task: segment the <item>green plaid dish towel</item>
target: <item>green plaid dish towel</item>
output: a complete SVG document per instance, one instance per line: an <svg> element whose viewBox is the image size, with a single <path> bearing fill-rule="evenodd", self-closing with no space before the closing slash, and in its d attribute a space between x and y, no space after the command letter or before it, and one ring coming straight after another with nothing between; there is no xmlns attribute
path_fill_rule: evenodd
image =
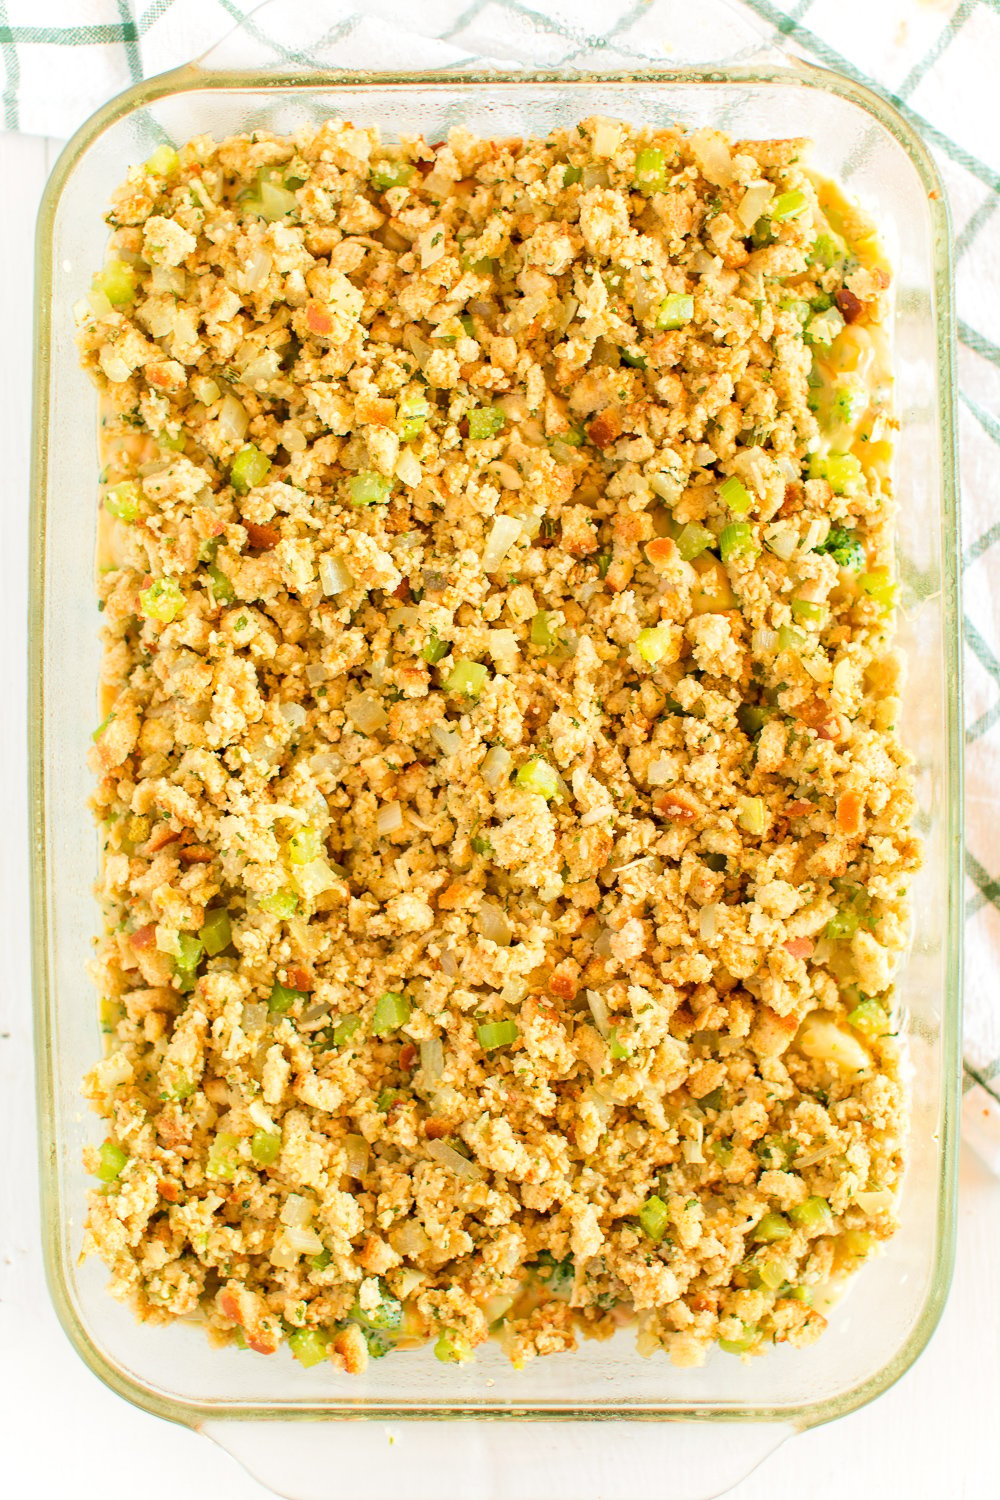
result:
<svg viewBox="0 0 1000 1500"><path fill-rule="evenodd" d="M141 78L174 68L217 47L208 63L230 63L236 42L239 66L306 65L318 55L355 68L461 68L483 58L538 67L572 63L610 68L637 62L739 61L768 44L780 44L882 91L911 120L934 150L949 196L956 241L965 602L967 785L967 947L964 1130L967 1141L1000 1174L1000 1006L992 990L1000 964L1000 521L1000 258L995 249L1000 220L1000 132L995 128L992 101L1000 52L1000 0L717 0L705 10L700 0L380 0L274 0L259 6L244 0L0 0L3 123L7 129L67 137L104 101ZM731 10L725 58L718 55L719 10Z"/></svg>

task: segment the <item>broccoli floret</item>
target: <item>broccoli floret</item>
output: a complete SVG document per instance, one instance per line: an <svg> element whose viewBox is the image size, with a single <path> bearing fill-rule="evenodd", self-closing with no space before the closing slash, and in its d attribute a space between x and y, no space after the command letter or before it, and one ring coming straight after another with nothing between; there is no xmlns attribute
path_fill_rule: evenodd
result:
<svg viewBox="0 0 1000 1500"><path fill-rule="evenodd" d="M814 550L831 555L839 567L860 571L866 566L866 557L864 549L854 532L842 527L832 527L825 541Z"/></svg>

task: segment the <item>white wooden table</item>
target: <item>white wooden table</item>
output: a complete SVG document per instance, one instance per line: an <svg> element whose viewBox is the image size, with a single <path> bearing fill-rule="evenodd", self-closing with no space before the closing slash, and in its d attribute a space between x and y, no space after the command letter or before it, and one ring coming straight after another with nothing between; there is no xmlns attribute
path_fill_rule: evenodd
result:
<svg viewBox="0 0 1000 1500"><path fill-rule="evenodd" d="M266 1492L208 1441L137 1411L104 1388L80 1362L57 1325L45 1288L39 1244L29 984L27 832L25 741L27 546L33 235L38 199L58 147L40 139L0 135L0 328L4 353L0 368L0 451L5 455L0 497L0 979L0 1410L0 1493L14 1500L62 1500L70 1483L76 1500L176 1500L177 1496L262 1500ZM967 1149L963 1155L957 1274L948 1308L928 1351L895 1388L867 1409L789 1443L731 1495L736 1500L989 1500L1000 1493L1000 1185Z"/></svg>

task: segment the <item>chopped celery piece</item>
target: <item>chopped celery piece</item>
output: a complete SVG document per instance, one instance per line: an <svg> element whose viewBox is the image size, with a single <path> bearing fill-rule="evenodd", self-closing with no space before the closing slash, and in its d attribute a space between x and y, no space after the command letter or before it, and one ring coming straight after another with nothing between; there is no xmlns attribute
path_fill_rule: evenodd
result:
<svg viewBox="0 0 1000 1500"><path fill-rule="evenodd" d="M490 276L495 269L497 262L496 258L487 256L476 258L469 256L463 255L461 261L463 270L471 271L479 276Z"/></svg>
<svg viewBox="0 0 1000 1500"><path fill-rule="evenodd" d="M879 568L861 575L858 580L860 588L886 613L892 610L896 603L897 585L890 580L888 569Z"/></svg>
<svg viewBox="0 0 1000 1500"><path fill-rule="evenodd" d="M298 1329L288 1337L289 1348L296 1360L306 1369L313 1367L328 1357L328 1349L330 1337L323 1329Z"/></svg>
<svg viewBox="0 0 1000 1500"><path fill-rule="evenodd" d="M105 1140L99 1148L99 1163L95 1174L101 1182L109 1183L115 1181L119 1176L130 1158L128 1154L119 1146L110 1140Z"/></svg>
<svg viewBox="0 0 1000 1500"><path fill-rule="evenodd" d="M382 994L376 1002L371 1025L371 1034L378 1037L389 1035L395 1032L409 1020L411 1008L408 998L402 993L387 991Z"/></svg>
<svg viewBox="0 0 1000 1500"><path fill-rule="evenodd" d="M484 1023L477 1026L477 1037L483 1050L489 1052L511 1045L518 1038L519 1030L517 1023L511 1019L506 1021Z"/></svg>
<svg viewBox="0 0 1000 1500"><path fill-rule="evenodd" d="M104 506L107 512L117 519L130 524L137 520L139 505L139 487L134 481L125 481L109 489L104 495Z"/></svg>
<svg viewBox="0 0 1000 1500"><path fill-rule="evenodd" d="M559 636L553 632L551 623L554 618L553 612L543 610L536 613L532 619L530 629L530 642L550 653L555 651L559 644Z"/></svg>
<svg viewBox="0 0 1000 1500"><path fill-rule="evenodd" d="M620 353L621 363L631 368L635 368L643 370L647 368L647 361L644 355L637 351L633 352L626 348L621 348L619 352Z"/></svg>
<svg viewBox="0 0 1000 1500"><path fill-rule="evenodd" d="M333 1041L335 1046L339 1047L345 1045L355 1034L361 1026L361 1017L357 1015L348 1015L340 1019L333 1028Z"/></svg>
<svg viewBox="0 0 1000 1500"><path fill-rule="evenodd" d="M836 495L842 495L852 492L861 481L863 477L862 467L857 457L852 454L831 453L825 459L813 454L809 458L809 477L813 479L819 478L827 480Z"/></svg>
<svg viewBox="0 0 1000 1500"><path fill-rule="evenodd" d="M286 920L294 916L298 908L298 897L293 891L282 889L269 896L261 897L259 901L260 907L272 915Z"/></svg>
<svg viewBox="0 0 1000 1500"><path fill-rule="evenodd" d="M820 233L816 238L808 258L811 264L818 264L828 270L846 256L847 250L845 242L838 236L832 233Z"/></svg>
<svg viewBox="0 0 1000 1500"><path fill-rule="evenodd" d="M638 1216L640 1226L650 1239L658 1243L664 1236L669 1220L669 1214L666 1203L658 1194L651 1194L641 1205Z"/></svg>
<svg viewBox="0 0 1000 1500"><path fill-rule="evenodd" d="M269 995L267 1003L269 1013L273 1015L279 1015L287 1013L297 1001L305 998L305 992L275 982Z"/></svg>
<svg viewBox="0 0 1000 1500"><path fill-rule="evenodd" d="M274 222L297 208L297 201L293 191L283 182L280 171L275 168L261 167L258 171L253 187L242 193L238 200L242 208L268 222Z"/></svg>
<svg viewBox="0 0 1000 1500"><path fill-rule="evenodd" d="M505 414L499 407L477 407L470 412L468 417L469 439L479 441L489 439L497 435L505 425L506 419Z"/></svg>
<svg viewBox="0 0 1000 1500"><path fill-rule="evenodd" d="M207 955L213 957L224 951L231 941L231 922L228 910L224 908L215 908L206 910L204 922L198 935Z"/></svg>
<svg viewBox="0 0 1000 1500"><path fill-rule="evenodd" d="M795 626L781 626L778 631L778 651L787 651L800 652L807 646L808 638L804 632Z"/></svg>
<svg viewBox="0 0 1000 1500"><path fill-rule="evenodd" d="M846 908L835 913L825 926L823 933L824 938L835 941L845 940L853 937L859 926L860 919L857 911L851 908Z"/></svg>
<svg viewBox="0 0 1000 1500"><path fill-rule="evenodd" d="M484 664L462 659L457 661L442 683L445 692L459 694L472 698L478 697L488 675L488 669Z"/></svg>
<svg viewBox="0 0 1000 1500"><path fill-rule="evenodd" d="M812 314L805 325L803 336L806 342L823 347L829 346L845 327L845 320L836 307L832 307Z"/></svg>
<svg viewBox="0 0 1000 1500"><path fill-rule="evenodd" d="M317 829L311 825L305 825L288 839L286 846L286 852L290 862L294 865L306 865L311 863L322 855L324 847L322 837Z"/></svg>
<svg viewBox="0 0 1000 1500"><path fill-rule="evenodd" d="M655 322L656 328L662 330L674 330L683 327L694 318L694 299L692 294L671 293L666 296L661 303Z"/></svg>
<svg viewBox="0 0 1000 1500"><path fill-rule="evenodd" d="M442 1330L434 1345L434 1355L440 1361L446 1363L466 1363L472 1358L472 1349L467 1339L462 1335L452 1330Z"/></svg>
<svg viewBox="0 0 1000 1500"><path fill-rule="evenodd" d="M124 306L134 301L138 283L138 274L135 268L127 262L114 258L106 263L103 271L95 276L93 283L96 290L103 292L114 308Z"/></svg>
<svg viewBox="0 0 1000 1500"><path fill-rule="evenodd" d="M230 469L230 481L234 489L241 494L263 483L271 467L271 460L252 443L243 446L235 456Z"/></svg>
<svg viewBox="0 0 1000 1500"><path fill-rule="evenodd" d="M666 160L662 149L650 147L641 149L636 153L635 166L634 187L643 194L649 195L666 191L667 181Z"/></svg>
<svg viewBox="0 0 1000 1500"><path fill-rule="evenodd" d="M548 800L561 796L560 777L550 764L542 757L535 756L522 765L517 772L515 779L517 785Z"/></svg>
<svg viewBox="0 0 1000 1500"><path fill-rule="evenodd" d="M568 187L578 183L582 180L583 170L581 166L567 165L564 170L563 177L563 186Z"/></svg>
<svg viewBox="0 0 1000 1500"><path fill-rule="evenodd" d="M193 976L200 962L204 952L203 944L199 939L187 933L181 932L178 936L178 950L174 958L174 964L175 972L182 978Z"/></svg>
<svg viewBox="0 0 1000 1500"><path fill-rule="evenodd" d="M768 216L772 223L785 221L800 217L808 208L809 201L805 193L799 190L795 190L779 195L772 203L768 211Z"/></svg>
<svg viewBox="0 0 1000 1500"><path fill-rule="evenodd" d="M599 576L602 580L606 578L613 559L611 552L605 551L597 555L596 560Z"/></svg>
<svg viewBox="0 0 1000 1500"><path fill-rule="evenodd" d="M850 1012L847 1018L850 1025L870 1039L890 1034L892 1027L890 1016L880 1002L872 998L865 998Z"/></svg>
<svg viewBox="0 0 1000 1500"><path fill-rule="evenodd" d="M718 1112L723 1109L724 1101L724 1091L721 1086L703 1095L698 1097L698 1103L701 1108L708 1109Z"/></svg>
<svg viewBox="0 0 1000 1500"><path fill-rule="evenodd" d="M643 660L654 666L668 654L675 643L673 626L666 622L640 630L636 642L636 650Z"/></svg>
<svg viewBox="0 0 1000 1500"><path fill-rule="evenodd" d="M819 553L830 555L838 566L855 571L860 571L865 567L866 559L864 548L855 533L846 528L834 526L830 530L824 542L814 549Z"/></svg>
<svg viewBox="0 0 1000 1500"><path fill-rule="evenodd" d="M183 452L186 446L187 438L182 432L175 435L163 430L158 436L157 440L161 448L175 452Z"/></svg>
<svg viewBox="0 0 1000 1500"><path fill-rule="evenodd" d="M784 1284L787 1278L788 1263L781 1260L765 1260L753 1266L751 1274L753 1281L761 1287L774 1291Z"/></svg>
<svg viewBox="0 0 1000 1500"><path fill-rule="evenodd" d="M586 440L586 435L584 429L578 426L572 426L565 432L559 435L559 441L572 447L578 447L583 445Z"/></svg>
<svg viewBox="0 0 1000 1500"><path fill-rule="evenodd" d="M727 1353L738 1355L749 1352L757 1342L760 1336L760 1332L756 1325L750 1325L744 1324L744 1331L737 1339L729 1339L719 1338L718 1343L720 1350Z"/></svg>
<svg viewBox="0 0 1000 1500"><path fill-rule="evenodd" d="M607 1035L607 1039L609 1054L613 1061L623 1061L631 1057L631 1049L619 1039L617 1026L610 1026Z"/></svg>
<svg viewBox="0 0 1000 1500"><path fill-rule="evenodd" d="M729 476L719 487L718 491L719 497L733 515L739 517L747 515L752 507L752 500L747 490L741 481L735 476Z"/></svg>
<svg viewBox="0 0 1000 1500"><path fill-rule="evenodd" d="M93 732L91 736L92 741L96 743L116 716L112 709Z"/></svg>
<svg viewBox="0 0 1000 1500"><path fill-rule="evenodd" d="M724 1169L731 1164L734 1153L734 1147L731 1139L721 1138L710 1144L710 1149L717 1161Z"/></svg>
<svg viewBox="0 0 1000 1500"><path fill-rule="evenodd" d="M149 587L141 591L139 595L140 612L145 618L155 620L161 623L171 623L184 608L185 596L176 581L168 576L154 581Z"/></svg>
<svg viewBox="0 0 1000 1500"><path fill-rule="evenodd" d="M410 393L400 399L397 411L397 434L401 442L410 442L419 436L424 430L430 410L429 404L425 397L418 393Z"/></svg>
<svg viewBox="0 0 1000 1500"><path fill-rule="evenodd" d="M420 653L422 658L428 665L433 665L441 661L451 648L451 643L441 639L433 628L427 642Z"/></svg>
<svg viewBox="0 0 1000 1500"><path fill-rule="evenodd" d="M495 852L492 844L487 838L476 836L471 838L470 842L474 851L484 857L492 857Z"/></svg>
<svg viewBox="0 0 1000 1500"><path fill-rule="evenodd" d="M168 177L173 175L179 170L180 164L178 153L173 147L166 144L158 146L144 164L145 170L152 175L163 177Z"/></svg>
<svg viewBox="0 0 1000 1500"><path fill-rule="evenodd" d="M209 1149L205 1169L207 1177L227 1181L233 1181L239 1166L239 1136L230 1132L219 1132L215 1136Z"/></svg>
<svg viewBox="0 0 1000 1500"><path fill-rule="evenodd" d="M755 1227L753 1233L754 1240L760 1243L771 1243L787 1238L791 1232L791 1227L788 1221L783 1215L773 1212L769 1212L762 1217Z"/></svg>
<svg viewBox="0 0 1000 1500"><path fill-rule="evenodd" d="M813 1299L813 1295L811 1289L802 1285L789 1287L783 1295L790 1299L803 1302L807 1305L812 1305Z"/></svg>
<svg viewBox="0 0 1000 1500"><path fill-rule="evenodd" d="M748 736L753 737L760 733L770 714L768 709L759 705L753 705L744 703L737 709L737 720L741 728Z"/></svg>
<svg viewBox="0 0 1000 1500"><path fill-rule="evenodd" d="M689 562L700 555L708 548L714 546L716 539L712 532L698 523L692 522L684 525L676 539L677 552L682 559Z"/></svg>
<svg viewBox="0 0 1000 1500"><path fill-rule="evenodd" d="M868 1255L876 1243L875 1236L868 1231L856 1230L847 1230L840 1238L840 1243L848 1254L857 1257L862 1257Z"/></svg>
<svg viewBox="0 0 1000 1500"><path fill-rule="evenodd" d="M806 599L792 598L790 602L791 612L796 619L814 622L819 622L824 618L826 610L825 605Z"/></svg>
<svg viewBox="0 0 1000 1500"><path fill-rule="evenodd" d="M720 552L723 562L727 562L731 559L742 557L754 558L758 554L759 549L750 524L746 522L732 522L724 528L719 539Z"/></svg>
<svg viewBox="0 0 1000 1500"><path fill-rule="evenodd" d="M408 185L412 179L416 170L413 164L397 160L388 160L384 159L373 166L370 172L370 179L373 187L378 191L385 191L389 189Z"/></svg>
<svg viewBox="0 0 1000 1500"><path fill-rule="evenodd" d="M765 805L762 797L741 796L737 803L737 821L740 827L752 835L759 836L764 834L767 824Z"/></svg>
<svg viewBox="0 0 1000 1500"><path fill-rule="evenodd" d="M790 1208L788 1216L795 1225L812 1233L828 1232L832 1225L833 1217L828 1201L820 1196L810 1196L803 1202Z"/></svg>
<svg viewBox="0 0 1000 1500"><path fill-rule="evenodd" d="M376 1100L376 1109L379 1114L388 1114L396 1100L401 1097L401 1090L390 1087L385 1087L380 1092Z"/></svg>
<svg viewBox="0 0 1000 1500"><path fill-rule="evenodd" d="M208 565L206 570L210 578L213 597L217 604L224 605L233 605L236 597L233 585L228 576L213 563Z"/></svg>
<svg viewBox="0 0 1000 1500"><path fill-rule="evenodd" d="M387 503L390 497L391 481L384 476L373 471L364 471L349 479L348 490L351 504L358 507Z"/></svg>
<svg viewBox="0 0 1000 1500"><path fill-rule="evenodd" d="M268 1166L273 1164L280 1154L282 1139L280 1131L269 1132L259 1128L254 1133L251 1139L251 1154L254 1160L261 1165Z"/></svg>
<svg viewBox="0 0 1000 1500"><path fill-rule="evenodd" d="M466 335L475 339L475 324L473 316L467 313L459 314L459 321Z"/></svg>
<svg viewBox="0 0 1000 1500"><path fill-rule="evenodd" d="M329 1250L325 1248L316 1254L309 1257L309 1264L312 1269L317 1271L321 1271L327 1268L330 1264L333 1256Z"/></svg>

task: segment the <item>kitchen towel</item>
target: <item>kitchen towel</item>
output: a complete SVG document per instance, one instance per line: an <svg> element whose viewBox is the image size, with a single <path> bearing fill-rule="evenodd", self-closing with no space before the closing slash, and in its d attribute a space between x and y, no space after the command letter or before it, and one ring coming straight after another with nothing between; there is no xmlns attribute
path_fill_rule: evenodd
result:
<svg viewBox="0 0 1000 1500"><path fill-rule="evenodd" d="M67 137L103 102L138 80L211 53L211 65L306 66L317 57L352 68L464 68L486 59L522 65L604 67L747 59L764 45L780 46L850 75L888 96L930 144L946 184L955 235L965 630L965 729L967 748L965 1059L964 1131L971 1144L1000 1174L1000 1003L993 988L1000 973L1000 253L1000 136L992 100L1000 54L1000 0L709 0L418 0L270 0L262 5L227 0L0 0L0 54L3 122L7 129ZM719 56L719 11L728 14L724 55Z"/></svg>

